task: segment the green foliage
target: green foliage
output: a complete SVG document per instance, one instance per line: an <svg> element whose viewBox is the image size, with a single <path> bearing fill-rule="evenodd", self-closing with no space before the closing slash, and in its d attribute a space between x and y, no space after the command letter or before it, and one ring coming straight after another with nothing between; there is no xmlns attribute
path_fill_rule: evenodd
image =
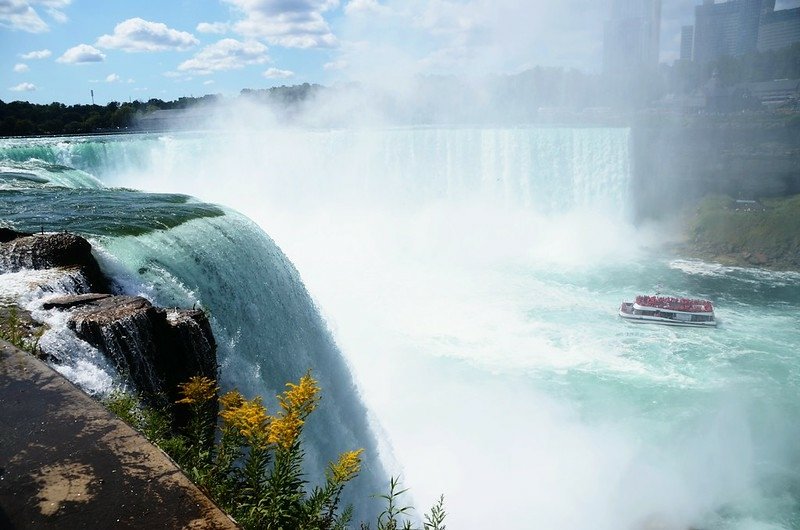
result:
<svg viewBox="0 0 800 530"><path fill-rule="evenodd" d="M61 103L37 104L21 101L6 102L0 101L0 136L80 134L124 130L132 126L137 115L141 115L160 110L184 109L196 105L217 101L218 96L208 95L197 98L182 97L174 101L166 102L159 99L151 99L147 102L135 101L125 103L111 102L105 106L97 105L75 105L67 106Z"/></svg>
<svg viewBox="0 0 800 530"><path fill-rule="evenodd" d="M302 428L306 419L317 406L319 389L315 380L308 373L296 384L287 384L287 390L278 397L281 411L269 416L259 397L247 401L235 390L221 397L222 410L217 421L215 404L218 389L211 379L196 377L179 386L183 397L176 405L189 407L190 421L184 432L175 435L167 428L165 434L162 421L166 413L142 407L134 394L116 392L104 401L109 409L138 429L175 459L188 475L245 528L328 530L347 528L352 514L352 508L339 509L339 500L344 486L359 473L361 450L343 453L338 462L330 463L325 484L307 492L302 467L304 453L301 441Z"/></svg>
<svg viewBox="0 0 800 530"><path fill-rule="evenodd" d="M137 398L133 394L120 390L115 390L103 400L103 404L108 410L133 427L139 429L142 424L142 417L140 413L139 402Z"/></svg>
<svg viewBox="0 0 800 530"><path fill-rule="evenodd" d="M20 317L19 310L16 306L12 305L2 310L3 315L0 319L0 339L5 340L20 349L29 353L36 355L39 353L39 342L45 330L42 326L34 331L29 329Z"/></svg>
<svg viewBox="0 0 800 530"><path fill-rule="evenodd" d="M402 506L401 497L409 490L400 488L400 477L390 477L389 490L386 494L376 496L384 501L385 507L378 517L376 523L376 530L417 530L409 516L414 509L409 505ZM444 497L442 494L438 501L424 517L422 530L446 530L444 523L446 516L444 505ZM370 524L362 522L359 530L371 530Z"/></svg>
<svg viewBox="0 0 800 530"><path fill-rule="evenodd" d="M297 384L287 384L287 389L278 398L280 411L270 416L258 397L247 401L235 390L220 396L221 410L217 421L215 404L218 390L214 381L197 376L180 386L182 398L176 405L189 407L191 419L182 433L173 432L170 410L157 410L142 406L136 394L120 391L114 392L103 401L106 407L158 445L178 463L191 479L203 489L245 529L345 530L351 526L353 506L339 507L343 488L360 472L362 450L345 452L326 469L324 483L310 490L302 469L304 454L301 435L304 424L319 402L319 387L308 372ZM401 489L399 479L392 477L387 494L377 496L387 504L377 519L377 530L415 529L408 516L414 508L402 504L401 498L407 490ZM425 517L423 530L445 530L444 496ZM369 529L369 524L361 523L361 529Z"/></svg>
<svg viewBox="0 0 800 530"><path fill-rule="evenodd" d="M438 501L431 509L430 513L425 515L424 530L446 530L446 526L443 524L446 517L446 512L444 508L444 495L441 495Z"/></svg>
<svg viewBox="0 0 800 530"><path fill-rule="evenodd" d="M103 405L110 411L139 431L150 441L160 446L169 454L172 454L162 446L181 446L181 441L173 434L170 413L166 410L160 410L142 405L138 396L132 392L121 390L115 390L103 399Z"/></svg>
<svg viewBox="0 0 800 530"><path fill-rule="evenodd" d="M386 503L386 507L379 515L377 521L377 530L396 530L399 526L402 517L406 515L414 509L408 505L402 507L398 505L401 496L409 490L400 488L400 478L390 477L389 493L383 495L379 495L378 498L383 499ZM406 520L402 522L404 528L410 528L411 525L410 521Z"/></svg>
<svg viewBox="0 0 800 530"><path fill-rule="evenodd" d="M697 212L690 225L690 231L695 243L719 253L763 253L768 260L796 267L800 265L800 194L785 198L763 199L756 208L738 207L731 198L718 196L708 198L698 207Z"/></svg>

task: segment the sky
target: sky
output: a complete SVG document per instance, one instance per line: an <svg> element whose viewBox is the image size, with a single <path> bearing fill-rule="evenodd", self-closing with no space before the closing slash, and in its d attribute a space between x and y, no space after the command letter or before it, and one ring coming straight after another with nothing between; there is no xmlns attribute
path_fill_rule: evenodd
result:
<svg viewBox="0 0 800 530"><path fill-rule="evenodd" d="M7 101L91 103L91 91L97 104L156 98L167 100L207 94L237 95L242 88L254 89L308 82L327 85L351 81L398 83L407 75L446 74L472 75L513 74L535 66L558 66L598 73L602 59L602 28L609 11L606 0L114 0L0 0L0 100ZM672 62L678 55L681 25L692 24L694 0L662 0L661 61ZM778 7L794 7L800 0L779 0Z"/></svg>

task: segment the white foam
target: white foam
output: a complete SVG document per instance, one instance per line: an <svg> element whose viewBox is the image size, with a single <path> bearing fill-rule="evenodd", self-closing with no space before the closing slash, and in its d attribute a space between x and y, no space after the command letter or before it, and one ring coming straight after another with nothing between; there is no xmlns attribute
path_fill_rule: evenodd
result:
<svg viewBox="0 0 800 530"><path fill-rule="evenodd" d="M122 383L112 366L101 352L78 338L67 326L68 312L64 311L42 309L42 305L50 298L70 294L79 294L86 291L86 284L84 278L74 271L58 269L45 269L43 270L27 270L11 273L0 274L0 298L15 302L30 312L33 319L46 324L47 328L39 340L39 347L48 354L50 365L89 394L104 394Z"/></svg>
<svg viewBox="0 0 800 530"><path fill-rule="evenodd" d="M779 271L756 267L746 267L725 265L715 262L709 262L698 260L675 259L669 262L670 267L684 272L688 274L713 277L722 277L748 283L767 283L777 286L800 285L800 272L794 271Z"/></svg>

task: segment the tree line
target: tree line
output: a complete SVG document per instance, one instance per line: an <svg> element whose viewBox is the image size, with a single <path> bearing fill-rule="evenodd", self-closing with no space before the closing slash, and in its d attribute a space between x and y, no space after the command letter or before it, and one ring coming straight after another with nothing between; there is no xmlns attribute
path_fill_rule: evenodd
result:
<svg viewBox="0 0 800 530"><path fill-rule="evenodd" d="M4 102L0 99L0 136L62 135L113 132L122 132L136 127L137 118L162 110L180 110L202 105L211 105L222 101L222 96L217 94L198 97L182 97L172 101L165 101L155 98L144 101L119 102L113 101L105 105L67 105L57 102L46 104L36 104L23 101ZM275 87L268 89L242 89L240 97L249 99L281 107L293 106L311 97L324 88L319 85L305 83L300 85Z"/></svg>
<svg viewBox="0 0 800 530"><path fill-rule="evenodd" d="M484 83L490 88L491 96L487 101L482 92L474 93L473 88L453 76L429 76L417 81L413 87L415 108L406 112L413 117L419 113L423 120L463 115L466 109L468 119L475 121L477 115L489 115L502 118L505 113L515 120L528 121L537 117L537 109L544 107L579 109L594 107L647 108L668 94L698 94L714 75L722 87L731 87L743 83L783 79L800 79L800 42L783 49L752 53L736 57L725 56L707 63L679 61L655 70L638 72L628 77L617 77L600 74L589 74L574 70L536 67L514 75L487 77ZM124 131L135 127L137 119L155 111L183 109L222 101L222 95L207 95L200 97L182 97L171 102L153 98L147 101L113 102L104 105L66 105L62 103L36 104L21 101L5 102L0 99L0 136L15 136L81 134ZM275 87L267 89L243 89L238 97L272 106L285 119L290 120L300 104L322 93L348 90L357 92L360 88L354 85L327 88L320 85L304 83L300 85ZM484 109L474 103L483 98ZM399 108L407 102L391 102Z"/></svg>
<svg viewBox="0 0 800 530"><path fill-rule="evenodd" d="M136 117L159 110L184 109L198 104L216 102L220 96L208 95L199 98L183 97L173 101L164 101L154 98L147 101L135 101L122 103L114 101L104 105L67 105L57 102L46 104L37 104L21 101L5 102L0 99L0 135L8 136L82 134L104 132L124 131L132 126Z"/></svg>

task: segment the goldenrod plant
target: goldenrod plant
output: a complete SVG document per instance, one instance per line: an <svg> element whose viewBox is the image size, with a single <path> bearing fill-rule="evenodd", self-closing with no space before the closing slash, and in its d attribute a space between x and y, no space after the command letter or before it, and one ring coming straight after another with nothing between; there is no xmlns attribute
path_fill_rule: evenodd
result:
<svg viewBox="0 0 800 530"><path fill-rule="evenodd" d="M193 479L202 482L207 476L207 469L211 462L215 432L214 409L210 408L218 394L219 389L215 381L207 377L198 376L192 378L187 382L178 385L179 392L183 397L176 403L189 405L191 412L188 430L188 440L185 453L181 454Z"/></svg>
<svg viewBox="0 0 800 530"><path fill-rule="evenodd" d="M329 464L323 485L309 490L302 470L303 452L301 436L307 418L317 408L320 398L320 389L316 380L308 372L296 383L288 383L285 390L277 398L279 407L275 414L270 414L260 398L247 399L235 389L219 397L219 421L201 417L207 414L208 404L216 398L218 388L213 380L202 377L194 377L179 387L182 398L176 403L191 407L192 418L186 436L187 451L178 457L179 463L188 467L191 476L202 487L245 528L326 530L346 528L352 513L350 509L340 510L340 498L344 485L360 473L362 449L342 453L337 461ZM209 437L207 427L211 421L218 431Z"/></svg>
<svg viewBox="0 0 800 530"><path fill-rule="evenodd" d="M107 407L139 430L171 456L189 476L245 529L340 530L351 528L352 507L340 507L341 495L346 485L360 473L364 449L343 452L336 461L328 463L322 484L311 488L302 471L303 456L302 437L304 425L320 402L320 387L309 371L295 383L288 383L284 392L277 396L278 410L270 415L260 396L248 400L236 389L217 397L219 389L215 381L206 377L194 377L179 386L180 398L175 405L189 407L191 418L183 433L177 435L169 429L168 414L141 406L136 395L117 391L105 400ZM414 529L407 516L413 508L400 505L400 498L406 490L400 489L400 479L391 478L388 494L377 496L387 502L387 506L377 519L377 530ZM422 530L445 530L443 496L425 519ZM361 523L360 528L369 529L369 524Z"/></svg>

